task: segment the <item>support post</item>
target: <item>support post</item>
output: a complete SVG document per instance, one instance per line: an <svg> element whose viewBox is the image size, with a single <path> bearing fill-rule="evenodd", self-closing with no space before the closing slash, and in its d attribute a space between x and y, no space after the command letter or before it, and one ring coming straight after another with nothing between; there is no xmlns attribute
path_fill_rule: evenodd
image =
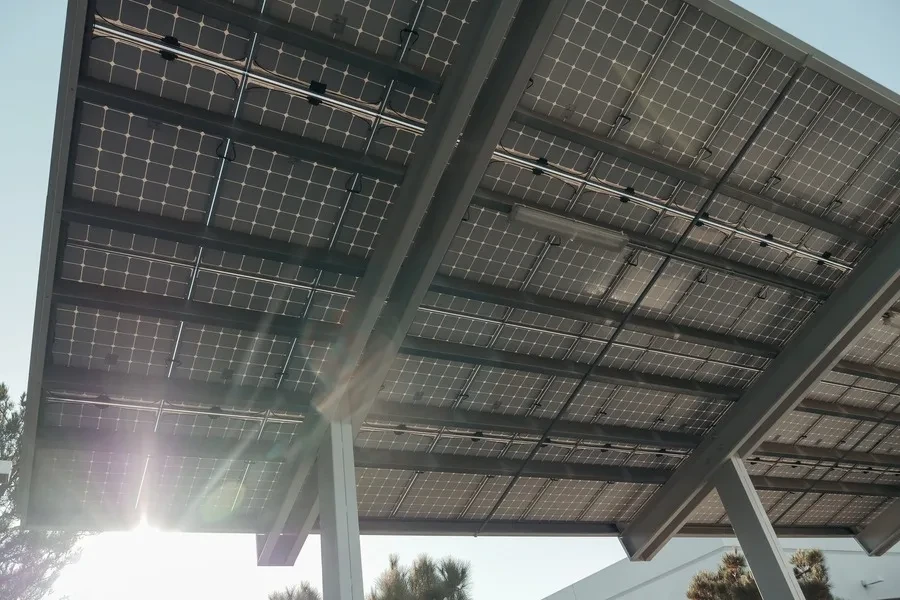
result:
<svg viewBox="0 0 900 600"><path fill-rule="evenodd" d="M900 502L895 501L888 506L855 536L857 541L869 556L882 556L892 548L900 539Z"/></svg>
<svg viewBox="0 0 900 600"><path fill-rule="evenodd" d="M364 600L363 587L354 459L352 424L348 419L329 424L326 438L319 453L318 470L321 546L323 577L323 600Z"/></svg>
<svg viewBox="0 0 900 600"><path fill-rule="evenodd" d="M741 459L732 456L720 469L715 478L715 486L721 500L764 600L804 600L803 594L791 568L786 561L770 521Z"/></svg>

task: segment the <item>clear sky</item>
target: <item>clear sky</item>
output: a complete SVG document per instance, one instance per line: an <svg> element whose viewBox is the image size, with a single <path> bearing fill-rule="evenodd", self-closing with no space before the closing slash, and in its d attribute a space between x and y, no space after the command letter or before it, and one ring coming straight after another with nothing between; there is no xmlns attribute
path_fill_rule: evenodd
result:
<svg viewBox="0 0 900 600"><path fill-rule="evenodd" d="M25 389L57 84L65 0L47 0L40 2L5 2L0 9L0 47L6 59L0 62L0 113L4 117L0 135L0 179L3 191L0 197L0 273L3 283L0 299L0 380L7 382L15 394ZM166 534L145 531L94 536L83 543L83 558L63 575L57 590L75 600L102 600L207 597L222 600L262 600L268 591L305 579L319 586L318 538L309 540L295 568L256 569L254 541L250 536ZM390 551L408 560L421 551L440 556L449 554L472 561L476 599L504 597L537 600L625 556L615 539L539 539L363 537L364 578L369 583L386 564ZM742 5L892 89L900 91L900 76L893 58L900 53L900 39L894 33L900 18L900 4L890 0L739 0Z"/></svg>

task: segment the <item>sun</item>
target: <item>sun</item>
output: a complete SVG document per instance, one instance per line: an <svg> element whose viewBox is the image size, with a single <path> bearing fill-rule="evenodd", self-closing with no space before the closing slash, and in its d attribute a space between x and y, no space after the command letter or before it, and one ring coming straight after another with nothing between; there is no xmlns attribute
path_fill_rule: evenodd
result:
<svg viewBox="0 0 900 600"><path fill-rule="evenodd" d="M105 600L127 596L131 600L158 600L160 591L158 566L172 550L171 535L156 529L143 517L136 527L130 531L110 532L87 538L82 543L82 559L68 568L61 581L67 589L78 590L78 598L93 598ZM96 573L103 573L103 577L97 577Z"/></svg>

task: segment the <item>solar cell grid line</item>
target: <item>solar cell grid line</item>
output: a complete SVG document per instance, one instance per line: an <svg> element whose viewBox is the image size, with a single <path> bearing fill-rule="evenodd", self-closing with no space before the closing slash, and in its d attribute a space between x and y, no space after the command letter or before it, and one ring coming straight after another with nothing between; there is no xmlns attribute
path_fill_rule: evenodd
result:
<svg viewBox="0 0 900 600"><path fill-rule="evenodd" d="M353 195L361 179L359 172L353 174L347 186L347 191L337 218L334 224L326 246L328 251L332 251L336 243ZM392 78L388 83L383 92L374 121L370 124L370 130L362 150L364 156L369 152L376 136L382 118L389 105L390 99L397 83ZM409 34L403 39L397 54L396 63L402 64L413 43L417 37L416 30L423 11L426 5L426 0L420 0L416 5L407 27ZM306 304L303 313L303 319L307 318L315 299L315 295L319 288L323 274L323 270L318 270L309 290ZM296 336L292 341L277 379L276 388L280 388L287 374L288 368L295 352L298 341Z"/></svg>
<svg viewBox="0 0 900 600"><path fill-rule="evenodd" d="M686 12L687 4L683 2L675 18L628 100L610 132L609 137L614 137L627 122L627 114L642 89L643 85ZM763 53L726 109L720 117L703 146L708 146L729 117L741 96L759 72L769 53L768 47ZM638 258L639 251L635 250L623 263L600 298L598 304L603 305L624 277L630 267ZM551 376L546 380L529 409L529 415L540 405L556 379ZM567 360L588 331L590 324L585 322L562 358ZM621 387L617 385L614 390L597 410L590 421L595 423ZM571 211L587 187L583 182L567 205L566 212ZM602 151L596 155L586 179L592 178L603 156ZM665 204L670 205L675 199L682 183L680 181ZM541 255L531 268L532 275L536 273L543 257ZM662 212L658 212L657 217L648 229L648 233L659 223ZM543 247L544 257L552 242L548 238ZM521 288L525 290L531 281L529 276ZM699 154L690 165L694 166L700 160ZM674 400L674 396L662 411L664 413ZM466 383L471 385L475 372ZM637 364L643 355L634 360L633 364ZM700 364L695 372L703 368L704 364ZM663 418L662 413L657 419ZM503 453L509 448L508 444Z"/></svg>
<svg viewBox="0 0 900 600"><path fill-rule="evenodd" d="M707 158L706 150L711 150L714 141L756 77L762 69L771 53L771 49L767 46L763 51L753 68L744 80L740 88L734 95L732 99L704 141L699 152L689 161L688 168L694 168ZM666 201L667 204L672 204L686 184L683 180L679 180ZM654 230L662 221L663 213L656 214L653 221L647 230L648 233Z"/></svg>
<svg viewBox="0 0 900 600"><path fill-rule="evenodd" d="M805 126L790 148L781 159L761 189L760 193L765 193L779 178L780 173L802 146L833 103L842 89L839 85L835 87L809 123ZM742 309L740 314L733 322L726 333L733 333L735 328L745 314L751 310L758 299L763 299L767 297L768 287L763 285ZM678 300L673 305L670 315L678 311L699 281L695 280L687 287ZM808 226L806 230L801 236L796 245L797 248L801 247L815 230ZM780 273L792 258L790 254L785 254L782 262L774 272ZM823 217L838 203L841 197L834 197L823 211ZM748 205L738 220L739 225L743 224L745 220L751 213L752 209ZM733 238L733 234L729 234L715 252L717 254L728 245ZM874 156L875 150L869 156ZM850 189L846 185L844 189ZM884 137L882 142L888 138Z"/></svg>
<svg viewBox="0 0 900 600"><path fill-rule="evenodd" d="M728 179L783 102L788 93L804 70L803 64L796 64L790 79L782 88L762 118L707 197L696 214L702 215L715 198L720 188ZM589 373L608 353L616 339L623 329L624 324L638 308L661 276L671 259L667 256L660 264L639 295L629 308L607 342L592 363L588 372L578 383L551 421L542 437L546 437L574 400L576 396L587 382ZM510 492L519 475L538 450L540 444L535 444L532 449L523 461L519 474L515 475L482 521L478 531L480 531L494 515L503 501ZM680 247L688 237L693 229L698 223L693 221L677 239L673 246L675 248Z"/></svg>
<svg viewBox="0 0 900 600"><path fill-rule="evenodd" d="M825 520L832 523L856 498L854 496L850 496L846 501L836 507ZM828 499L827 494L822 494L807 508L805 512L814 512L817 504ZM802 512L798 512L794 519L789 522L794 524L801 520L804 515ZM782 517L787 514L787 510Z"/></svg>
<svg viewBox="0 0 900 600"><path fill-rule="evenodd" d="M224 5L220 2L212 0L169 0L172 4L237 25L245 30L263 33L268 37L298 48L302 48L324 57L333 58L343 63L361 68L366 71L383 76L387 80L397 80L414 87L420 87L432 93L439 91L441 82L436 78L411 67L405 67L381 55L371 54L355 46L337 41L319 33L301 28L267 15L257 17L240 5Z"/></svg>
<svg viewBox="0 0 900 600"><path fill-rule="evenodd" d="M701 214L637 194L624 189L617 189L613 186L586 179L581 176L556 166L542 163L538 164L535 159L501 150L494 153L494 158L530 170L534 169L536 165L545 173L575 185L585 184L587 188L599 192L604 195L621 199L625 198L652 209L666 212L675 217L715 229L724 233L731 233L749 241L765 244L770 247L799 256L822 265L826 265L842 271L850 270L853 265L820 254L796 248L785 242L730 225Z"/></svg>
<svg viewBox="0 0 900 600"><path fill-rule="evenodd" d="M897 398L892 407L886 408L886 406L892 398L896 398L895 394L900 390L900 383L894 389L884 392L884 396L875 409L884 411L881 419L874 421L874 425L869 429L869 432L873 431L883 424L888 415L895 410L900 404L900 398ZM828 416L819 414L803 431L797 439L806 439L813 430ZM842 439L837 445L841 445L854 436L854 429L865 427L866 421L856 421ZM852 389L849 385L834 402L840 403ZM864 434L859 437L856 443L848 449L844 449L845 453L851 451L868 436ZM887 353L891 348L897 344L897 340L881 354ZM775 464L764 475L769 475L772 469L776 468L779 465ZM876 443L873 448L877 446Z"/></svg>
<svg viewBox="0 0 900 600"><path fill-rule="evenodd" d="M847 448L842 450L844 458L854 450L873 432L884 423L886 416L895 410L900 406L900 400L893 403L893 406L885 411L885 416L881 418L878 422L873 423L864 434L860 435L856 442L855 442ZM818 478L808 484L811 489L816 483L822 481L841 464L839 459L827 465ZM883 409L884 403L891 399L893 395L900 391L900 382L894 389L886 393L884 398L878 406L879 409ZM899 334L892 344L883 350L880 357L875 362L877 363L879 359L887 354L900 340ZM846 436L847 437L852 436L854 430L858 428L862 429L866 424L862 422L856 422ZM785 514L791 509L798 504L803 496L802 495L793 501L789 508L785 510ZM844 472L837 480L841 480L852 471L852 467ZM896 430L898 426L893 426L889 432L882 437L883 439L892 432ZM825 417L820 416L816 419L816 423ZM873 450L877 445L877 443L872 446ZM812 427L806 431L810 431Z"/></svg>
<svg viewBox="0 0 900 600"><path fill-rule="evenodd" d="M705 140L700 152L689 162L692 169L704 158L703 148L710 148L716 136L729 118L749 86L761 70L771 51L767 46L757 61ZM635 249L622 264L601 296L599 304L604 304L624 279L631 268L637 265L640 258L640 250ZM674 202L684 185L684 181L679 181L667 199L666 204L670 205ZM663 212L658 212L648 228L647 233L652 232L662 220ZM552 385L551 379L539 393L537 402L541 401ZM610 403L620 387L616 385L616 390L607 398L595 417ZM673 396L656 418L657 422L664 418L664 414L675 399ZM569 352L573 351L580 340L588 330L586 326L573 343ZM668 321L677 310L679 302L677 301L664 320ZM646 347L642 354L634 359L633 364L638 364L650 347ZM611 133L617 132L620 125L627 122L620 118ZM694 284L693 281L683 294L682 299L687 297ZM700 363L695 370L694 375L705 367L705 363ZM682 4L682 9L686 9L687 4ZM584 188L579 188L579 193L576 197L582 192ZM683 16L683 11L678 13ZM622 111L625 116L627 111Z"/></svg>
<svg viewBox="0 0 900 600"><path fill-rule="evenodd" d="M622 108L622 116L627 115L640 93L650 73L687 11L687 4L682 3L676 15L654 53L647 67L641 75ZM556 235L550 235L544 242L542 247L519 288L522 291L526 291L537 274L540 267L556 240ZM594 158L585 176L585 180L579 186L567 205L565 212L570 212L575 206L583 193L587 189L588 181L594 176L604 154L600 152ZM481 365L476 364L464 382L453 404L454 409L462 402L481 371ZM514 311L513 307L507 307L486 345L489 349L497 342ZM408 482L389 516L395 516L418 479L419 474L415 473ZM544 388L527 412L530 415L556 377L550 375ZM608 137L614 137L627 120L619 117ZM579 334L572 343L572 347L563 358L567 360L580 338ZM433 451L440 439L440 433L433 441L427 452ZM590 324L583 324L581 334L588 330ZM502 457L509 445L501 453Z"/></svg>
<svg viewBox="0 0 900 600"><path fill-rule="evenodd" d="M700 220L703 224L726 233L732 233L750 241L764 243L771 247L841 270L847 270L852 266L835 259L801 249L797 249L781 241L738 228L705 216L696 214L642 195L587 179L551 165L540 165L545 173L562 179L577 186L583 184L589 189L615 197L625 197L649 208L666 212L678 218L690 221ZM276 77L252 72L248 76L257 83L274 87L295 95L313 98L330 107L372 120L378 116L375 111L357 101L339 99L323 94L312 92L294 83L283 81ZM183 48L171 48L165 44L98 23L95 30L139 45L174 54L187 60L193 60L212 68L233 72L235 67L217 59L191 53ZM382 118L383 123L421 135L424 131L424 125L410 120L385 114ZM533 159L510 153L501 149L494 152L494 159L508 162L524 168L533 169L535 164Z"/></svg>
<svg viewBox="0 0 900 600"><path fill-rule="evenodd" d="M332 251L336 243L353 195L361 179L359 172L353 174L347 186L347 191L343 201L341 209L334 224L326 246L328 251ZM383 92L374 121L370 125L370 130L362 150L364 156L368 153L373 143L382 119L389 105L390 98L396 85L395 80L391 78ZM402 64L412 44L417 37L416 30L427 0L420 0L416 5L407 27L409 34L405 36L398 51L396 62ZM276 381L275 388L280 389L288 373L288 369L299 342L298 337L293 337L280 370ZM305 306L301 317L306 320L315 301L315 297L320 288L323 271L318 269L309 289ZM250 467L249 463L245 466L243 479L247 477ZM263 435L261 426L259 435ZM355 295L350 293L351 298Z"/></svg>
<svg viewBox="0 0 900 600"><path fill-rule="evenodd" d="M89 242L68 241L67 247L104 253L130 259L141 259L157 264L179 267L192 267L194 261L167 258L160 256L132 250L122 250L106 245ZM224 276L267 284L277 287L282 287L310 292L313 288L311 284L304 283L284 278L251 273L234 269L201 264L199 272ZM332 286L323 286L319 285L318 291L326 292L331 295L351 299L355 294Z"/></svg>
<svg viewBox="0 0 900 600"><path fill-rule="evenodd" d="M760 194L764 194L779 180L782 171L806 141L810 134L816 127L835 100L838 94L843 88L836 86L813 118L803 129L800 135L781 159L760 190ZM798 249L801 248L809 237L815 233L815 228L809 226L794 246ZM829 212L836 207L840 197L836 197L831 200L822 212L821 217L826 218ZM752 208L748 205L738 219L738 226L743 225L752 213ZM715 254L719 254L735 237L733 233L729 233L716 250ZM775 272L780 273L792 258L790 254L786 254L784 259ZM745 312L753 306L749 305L745 308Z"/></svg>
<svg viewBox="0 0 900 600"><path fill-rule="evenodd" d="M203 65L214 70L222 71L242 78L245 70L229 63L180 46L176 47L120 28L97 20L94 25L94 32L139 46L162 52L166 52L185 60ZM377 111L359 101L353 101L307 89L277 75L265 74L250 70L247 74L248 79L261 86L284 91L288 93L316 100L321 104L337 110L342 110L372 121L378 117ZM383 123L419 134L424 133L424 126L416 122L384 113L380 118Z"/></svg>
<svg viewBox="0 0 900 600"><path fill-rule="evenodd" d="M828 289L820 285L788 275L778 275L770 270L726 257L721 257L716 253L693 248L682 248L674 253L668 249L670 243L659 237L651 236L643 233L629 232L626 246L632 249L627 256L636 258L638 251L655 256L664 256L671 255L687 265L694 265L715 272L738 277L753 282L763 283L781 289L814 297L828 296ZM509 215L515 206L519 205L563 216L564 210L550 208L537 202L496 192L482 187L478 190L473 198L471 205L504 215ZM572 220L591 226L597 225L597 221L584 217L572 216ZM613 279L619 279L626 274L619 270L613 275ZM791 253L796 253L797 248L792 246ZM664 214L663 218L670 217Z"/></svg>
<svg viewBox="0 0 900 600"><path fill-rule="evenodd" d="M689 169L679 164L630 147L624 144L610 142L607 138L580 129L566 123L521 107L514 116L514 120L520 124L587 148L603 149L609 154L620 158L628 162L689 183L708 190L715 182L703 172ZM789 220L809 225L842 239L848 240L865 247L870 246L873 242L866 234L832 221L826 221L815 215L733 184L727 184L724 189L725 194L738 200L783 217Z"/></svg>
<svg viewBox="0 0 900 600"><path fill-rule="evenodd" d="M452 408L457 408L467 396L470 389L481 370L481 364L475 364L462 386L452 404ZM497 323L496 328L486 344L486 348L491 348L500 337L503 329L514 310L508 307ZM414 473L401 494L390 515L394 517L400 509L404 500L410 492L418 478L419 473ZM427 451L432 452L438 444L445 429L443 426L435 437ZM538 269L533 268L526 277L521 289L526 289L536 274ZM551 246L546 244L542 247L535 264L538 264L545 257ZM499 456L504 456L506 448Z"/></svg>
<svg viewBox="0 0 900 600"><path fill-rule="evenodd" d="M809 123L803 128L802 132L782 158L760 190L761 195L767 192L773 184L779 180L781 171L790 161L797 151L801 147L832 104L841 90L841 86L836 86ZM815 232L815 228L808 227L795 245L798 250L804 245L809 236ZM694 286L694 281L674 305L672 311L673 313L679 309L683 301L688 297ZM734 238L734 234L729 233L714 253L718 255ZM747 206L738 220L738 226L744 225L745 221L752 213L752 207ZM788 253L784 257L782 262L775 272L780 273L793 257ZM821 216L826 217L829 211L836 206L836 199L833 199L825 208ZM742 316L753 307L754 299L743 307ZM765 285L757 293L756 298L762 298L766 290ZM733 322L730 332L740 320L739 316Z"/></svg>
<svg viewBox="0 0 900 600"><path fill-rule="evenodd" d="M900 399L893 403L891 408L885 409L884 407L900 389L900 381L896 386L886 393L875 409L884 410L883 414L869 429L866 434L862 435L853 445L844 450L844 456L855 449L869 434L874 431L886 421L894 410L900 405ZM895 348L900 340L900 334L898 334L890 345L886 346L872 362L874 366ZM803 433L799 439L804 438L827 416L819 415ZM852 436L855 429L864 427L865 423L858 420L844 437L848 438ZM835 402L840 403L840 400L850 392L852 385L848 385ZM832 466L825 470L819 480L827 476L839 462L835 462ZM796 505L802 496L796 499L785 513ZM898 426L894 425L887 435L896 430ZM869 154L870 158L877 151L877 147ZM849 474L851 470L847 470L839 479ZM854 383L861 381L862 377L856 377ZM882 142L890 137L886 134ZM768 469L767 474L775 467ZM846 185L842 190L847 189Z"/></svg>
<svg viewBox="0 0 900 600"><path fill-rule="evenodd" d="M240 114L245 94L249 81L249 75L258 47L259 35L254 33L248 43L244 65L240 75L240 80L233 103L232 120L237 120ZM229 160L228 156L233 144L231 137L226 137L222 142L223 148L210 197L206 208L205 223L209 227L214 216L221 187ZM185 321L179 321L172 347L172 352L169 361L166 375L168 379L172 377L179 363L178 356L185 329ZM193 295L203 257L204 247L198 246L185 297L185 301L190 301ZM138 487L138 491L135 503L135 509L139 508L145 497L143 493L147 473L150 463L150 456L145 459ZM161 402L154 426L154 431L158 430L163 406ZM267 0L260 0L258 10L261 15L265 10Z"/></svg>
<svg viewBox="0 0 900 600"><path fill-rule="evenodd" d="M887 144L894 136L900 128L900 116L893 121L891 126L877 142L859 165L854 170L850 177L843 183L841 187L835 195L836 199L840 200L852 189L861 175L866 171L868 167L879 153L885 148Z"/></svg>

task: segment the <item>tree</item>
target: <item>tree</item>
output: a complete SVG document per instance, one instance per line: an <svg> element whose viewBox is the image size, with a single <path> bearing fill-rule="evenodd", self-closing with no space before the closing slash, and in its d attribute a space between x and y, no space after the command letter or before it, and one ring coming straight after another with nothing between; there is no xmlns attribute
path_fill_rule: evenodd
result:
<svg viewBox="0 0 900 600"><path fill-rule="evenodd" d="M761 596L753 576L748 567L744 556L738 553L726 553L716 571L703 571L694 576L687 593L688 600L761 600ZM824 555L820 550L798 550L790 558L791 565L806 600L839 600L831 594L831 585Z"/></svg>
<svg viewBox="0 0 900 600"><path fill-rule="evenodd" d="M471 584L470 568L468 563L448 556L438 561L424 554L416 558L409 568L401 566L397 555L390 555L388 568L380 575L368 596L368 600L471 600L470 588Z"/></svg>
<svg viewBox="0 0 900 600"><path fill-rule="evenodd" d="M471 600L470 588L471 584L470 568L468 563L449 557L437 561L424 554L414 560L410 568L400 565L398 555L389 556L389 566L378 577L373 588L367 596L367 600ZM307 582L303 582L299 585L269 594L269 600L321 600L320 593Z"/></svg>
<svg viewBox="0 0 900 600"><path fill-rule="evenodd" d="M268 595L268 600L322 600L321 595L318 590L313 587L310 583L304 581L298 586L287 587L282 591L273 592Z"/></svg>
<svg viewBox="0 0 900 600"><path fill-rule="evenodd" d="M62 569L78 556L74 547L79 538L78 534L67 532L29 531L20 527L15 504L15 490L18 479L18 459L21 450L25 399L24 394L18 403L10 398L5 384L0 383L0 459L13 461L13 470L7 482L0 484L0 598L11 600L39 600L47 595Z"/></svg>

